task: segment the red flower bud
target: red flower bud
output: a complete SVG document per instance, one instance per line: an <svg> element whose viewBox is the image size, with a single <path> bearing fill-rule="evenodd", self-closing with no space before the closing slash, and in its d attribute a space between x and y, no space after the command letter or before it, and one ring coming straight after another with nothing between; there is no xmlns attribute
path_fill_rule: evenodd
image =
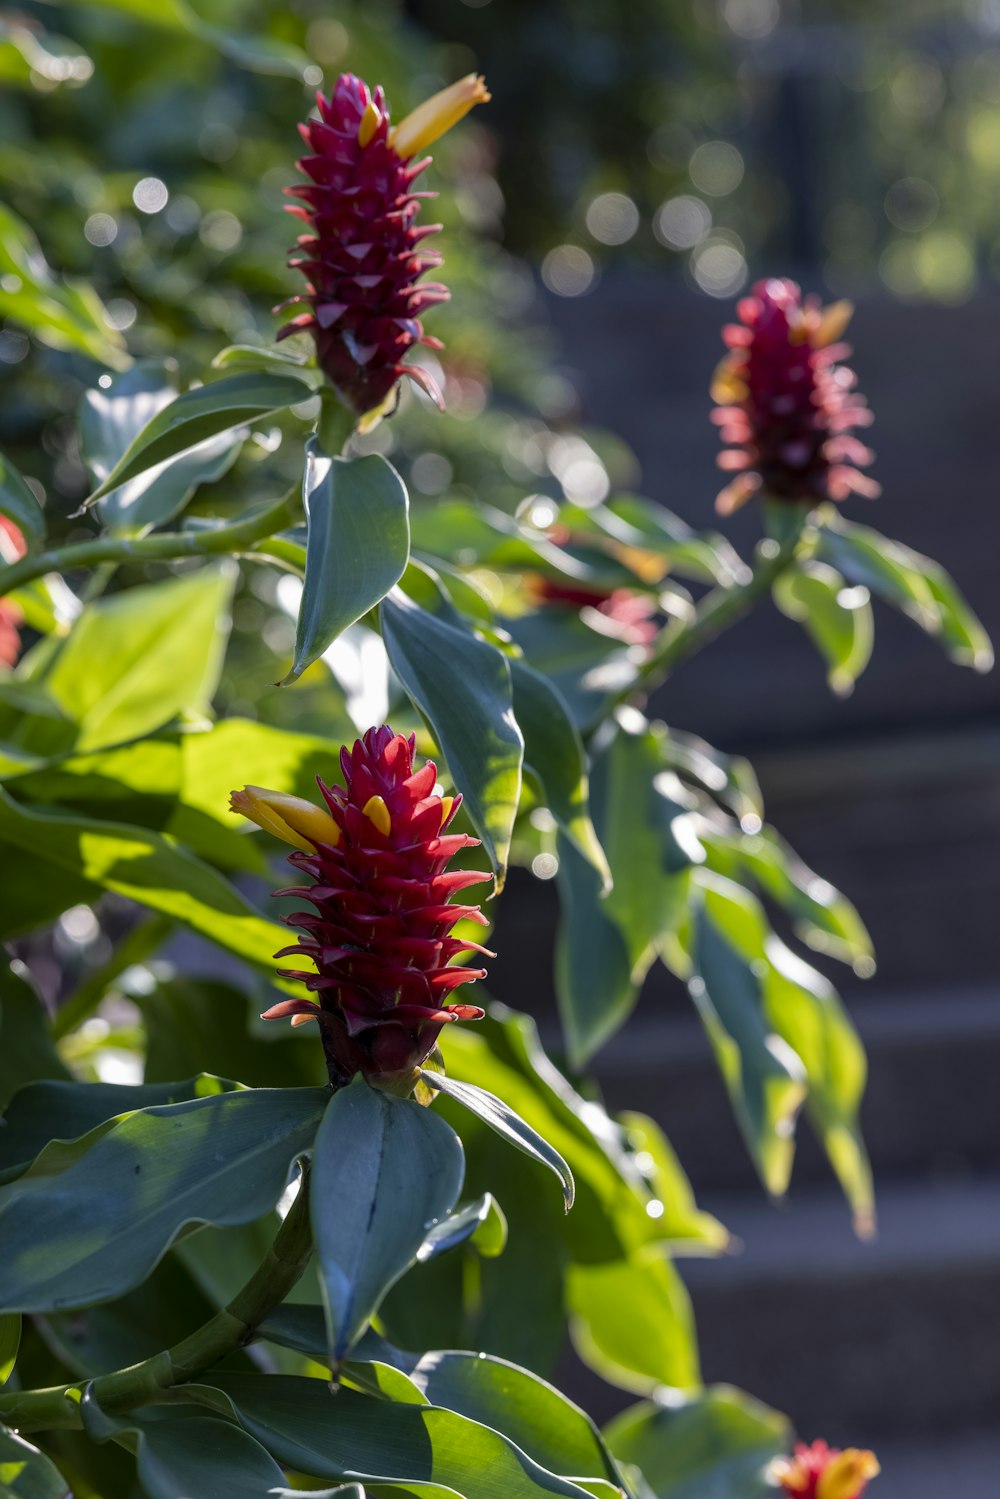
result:
<svg viewBox="0 0 1000 1499"><path fill-rule="evenodd" d="M435 794L437 770L432 761L413 771L414 742L384 726L371 729L340 756L346 789L319 784L328 812L307 823L296 804L290 815L314 850L292 852L288 861L311 877L313 883L276 892L306 898L316 912L297 911L284 920L305 933L304 939L276 955L303 954L313 961L316 971L281 970L283 976L301 980L317 999L289 998L270 1007L263 1018L292 1018L292 1024L319 1021L331 1081L337 1087L361 1071L371 1080L409 1076L431 1053L444 1023L483 1017L479 1007L447 1002L452 990L485 976L485 970L453 963L459 953L471 950L493 955L477 944L449 935L460 919L487 924L478 907L451 904L453 894L490 876L478 871L446 871L453 856L478 841L465 835L444 835L462 800ZM298 801L253 789L252 800L272 806ZM324 823L330 821L330 840L325 842Z"/></svg>
<svg viewBox="0 0 1000 1499"><path fill-rule="evenodd" d="M793 1457L779 1459L772 1467L772 1475L781 1485L785 1493L799 1499L859 1499L867 1487L868 1480L879 1473L880 1465L872 1452L859 1449L833 1450L823 1441L816 1441L811 1445L797 1444Z"/></svg>
<svg viewBox="0 0 1000 1499"><path fill-rule="evenodd" d="M306 329L313 334L320 366L343 400L360 415L383 407L402 374L421 383L440 405L440 397L423 369L401 363L407 351L417 343L440 349L440 342L424 334L420 314L450 297L446 286L420 282L424 273L442 262L436 251L421 251L421 242L438 231L440 225L417 226L420 198L437 195L412 192L413 182L429 163L429 158L413 162L413 156L459 120L475 104L490 99L482 80L472 74L427 101L392 130L382 88L373 90L352 74L341 75L330 98L317 94L320 117L298 127L310 152L297 163L310 182L286 190L301 201L287 210L309 225L289 263L306 275L307 293L289 301L310 304L279 332L278 339Z"/></svg>
<svg viewBox="0 0 1000 1499"><path fill-rule="evenodd" d="M822 310L815 296L803 299L798 285L788 280L759 281L738 305L739 324L727 326L722 337L731 351L718 366L711 390L717 408L712 415L727 449L719 455L719 466L738 475L717 497L719 513L730 513L758 491L767 497L790 502L846 499L852 492L875 498L880 486L857 470L872 461L873 454L854 434L854 428L870 425L872 418L864 398L855 392L856 376L841 361L851 350L839 340L853 309L844 301Z"/></svg>
<svg viewBox="0 0 1000 1499"><path fill-rule="evenodd" d="M655 601L647 595L628 588L604 590L571 583L564 584L547 576L539 575L532 581L531 590L539 606L581 610L588 608L595 610L607 621L607 632L629 644L649 644L659 632L655 620L657 609Z"/></svg>

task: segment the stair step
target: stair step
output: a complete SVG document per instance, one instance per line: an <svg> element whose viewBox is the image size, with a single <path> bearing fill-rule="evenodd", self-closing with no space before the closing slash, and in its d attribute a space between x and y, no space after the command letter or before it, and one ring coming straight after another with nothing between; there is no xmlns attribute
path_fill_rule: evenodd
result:
<svg viewBox="0 0 1000 1499"><path fill-rule="evenodd" d="M1000 1488L1000 1437L996 1433L976 1432L950 1440L930 1443L924 1441L884 1443L878 1446L878 1456L882 1466L882 1474L870 1490L871 1499L995 1499Z"/></svg>
<svg viewBox="0 0 1000 1499"><path fill-rule="evenodd" d="M741 1239L742 1251L717 1261L679 1261L681 1271L692 1292L706 1378L742 1384L770 1403L794 1411L800 1430L824 1434L831 1442L870 1442L872 1432L891 1436L989 1425L1000 1407L1000 1342L992 1335L1000 1309L1000 1173L987 1179L931 1184L884 1182L879 1195L879 1233L870 1243L855 1240L843 1204L834 1192L803 1192L778 1209L759 1197L706 1194L704 1203Z"/></svg>

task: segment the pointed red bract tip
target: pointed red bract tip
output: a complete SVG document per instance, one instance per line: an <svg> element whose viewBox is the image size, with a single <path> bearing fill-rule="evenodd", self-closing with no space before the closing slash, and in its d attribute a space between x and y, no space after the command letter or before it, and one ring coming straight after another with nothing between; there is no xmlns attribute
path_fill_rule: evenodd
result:
<svg viewBox="0 0 1000 1499"><path fill-rule="evenodd" d="M461 953L486 950L451 933L458 920L483 920L478 906L450 904L453 893L491 876L479 871L448 871L450 859L478 841L463 834L442 834L462 802L460 796L445 798L436 792L437 774L433 761L414 767L414 741L383 726L371 729L339 755L344 788L318 783L327 809L340 830L339 843L292 854L289 861L313 880L291 892L312 904L315 913L297 911L283 919L305 935L277 956L296 953L312 960L316 971L281 970L287 976L301 980L316 1000L281 1000L265 1017L318 1018L332 1081L339 1086L361 1071L370 1080L412 1073L432 1052L443 1024L482 1017L483 1011L474 1005L443 1003L453 990L485 976L485 970L455 962Z"/></svg>
<svg viewBox="0 0 1000 1499"><path fill-rule="evenodd" d="M851 351L838 339L851 314L846 302L822 310L816 297L803 298L798 286L790 280L774 279L758 282L736 308L741 323L724 328L723 337L729 351L716 370L711 393L718 408L712 413L725 447L718 460L720 467L736 476L718 496L717 509L726 515L755 494L787 502L842 500L855 493L874 498L880 486L858 470L872 461L873 453L854 435L855 429L870 425L872 418L864 398L855 391L856 376L842 361Z"/></svg>

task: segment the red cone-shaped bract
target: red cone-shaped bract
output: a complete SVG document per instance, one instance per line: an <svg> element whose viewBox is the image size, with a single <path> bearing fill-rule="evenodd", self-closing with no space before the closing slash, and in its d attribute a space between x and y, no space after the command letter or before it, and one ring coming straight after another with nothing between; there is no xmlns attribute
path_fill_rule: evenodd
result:
<svg viewBox="0 0 1000 1499"><path fill-rule="evenodd" d="M851 353L847 345L836 341L850 316L850 305L842 303L822 311L816 297L803 298L798 285L788 280L774 279L758 282L737 307L740 323L726 327L723 335L730 351L717 370L711 393L719 408L712 414L727 450L719 455L719 466L738 475L719 496L716 507L726 514L759 490L766 497L792 502L845 499L852 491L875 498L880 487L857 469L873 460L871 451L854 435L854 429L871 424L872 417L863 397L855 392L856 375L839 361Z"/></svg>
<svg viewBox="0 0 1000 1499"><path fill-rule="evenodd" d="M15 665L20 649L20 639L19 626L23 617L18 606L7 599L0 599L0 664L10 666ZM0 517L0 560L10 563L16 561L25 554L26 548L22 533L15 525L4 517Z"/></svg>
<svg viewBox="0 0 1000 1499"><path fill-rule="evenodd" d="M485 976L485 970L451 963L461 951L487 951L449 934L462 918L486 924L478 906L451 905L451 897L463 888L490 878L480 871L446 871L453 856L478 841L464 835L443 835L462 800L435 796L436 768L432 761L413 771L414 742L384 726L370 730L340 757L346 789L318 784L340 835L336 845L318 843L315 853L293 852L288 861L312 877L313 885L278 892L305 896L316 912L295 912L285 920L306 933L302 941L277 956L298 952L312 958L318 972L286 971L316 994L318 1003L290 998L270 1008L265 1018L302 1015L319 1019L332 1083L340 1086L360 1071L371 1079L411 1074L429 1055L445 1022L482 1017L479 1007L446 1003L448 995L459 986Z"/></svg>
<svg viewBox="0 0 1000 1499"><path fill-rule="evenodd" d="M797 1444L792 1458L779 1460L776 1477L784 1493L799 1499L860 1499L867 1488L869 1479L879 1473L879 1465L873 1454L867 1450L830 1448L825 1441L819 1440L810 1444Z"/></svg>
<svg viewBox="0 0 1000 1499"><path fill-rule="evenodd" d="M402 374L410 375L439 399L424 369L401 362L415 343L440 348L440 341L425 336L419 314L450 296L443 284L418 283L424 272L442 261L436 252L420 252L420 242L441 226L416 227L420 198L436 195L412 193L412 183L430 162L401 157L389 142L390 122L381 87L371 92L363 80L347 73L340 77L330 98L317 94L320 120L310 120L299 127L309 151L297 164L311 181L286 190L301 202L287 210L310 225L289 263L303 272L307 281L307 294L290 300L310 304L279 332L278 337L309 330L314 337L319 365L346 403L360 415L381 406Z"/></svg>

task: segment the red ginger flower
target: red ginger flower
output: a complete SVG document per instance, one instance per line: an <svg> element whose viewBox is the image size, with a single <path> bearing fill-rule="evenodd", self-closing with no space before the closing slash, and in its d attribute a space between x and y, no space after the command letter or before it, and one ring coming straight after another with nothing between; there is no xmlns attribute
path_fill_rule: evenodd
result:
<svg viewBox="0 0 1000 1499"><path fill-rule="evenodd" d="M872 1452L858 1449L833 1450L823 1441L816 1441L811 1445L797 1444L793 1458L779 1459L771 1471L786 1493L798 1499L859 1499L867 1487L868 1480L879 1473L880 1465Z"/></svg>
<svg viewBox="0 0 1000 1499"><path fill-rule="evenodd" d="M711 414L727 447L718 457L719 467L739 474L717 497L716 509L728 515L757 491L781 501L845 500L853 491L874 499L881 488L857 467L871 462L874 454L853 434L855 428L870 425L872 416L863 397L855 392L856 374L838 361L851 354L848 346L839 341L853 310L847 301L822 309L814 296L803 299L799 287L791 280L774 279L758 282L736 308L741 323L725 327L723 337L730 351L717 368L710 393L718 408Z"/></svg>
<svg viewBox="0 0 1000 1499"><path fill-rule="evenodd" d="M435 794L436 768L433 761L413 770L414 741L383 727L373 728L340 755L345 790L318 782L327 810L301 799L250 787L232 794L232 808L299 847L288 859L314 881L276 894L305 896L316 912L294 912L284 920L305 932L303 940L275 955L303 954L314 962L316 971L280 970L284 976L301 980L318 999L282 999L263 1014L265 1019L291 1017L294 1025L313 1018L319 1022L332 1084L341 1086L360 1071L370 1079L408 1077L431 1054L444 1023L482 1018L480 1007L444 1002L453 989L485 976L485 970L451 963L461 951L491 953L477 944L449 935L460 919L486 924L479 907L451 904L453 894L490 877L481 871L446 871L452 857L479 841L461 834L444 835L462 800Z"/></svg>
<svg viewBox="0 0 1000 1499"><path fill-rule="evenodd" d="M287 209L310 226L289 263L307 277L307 293L289 300L308 303L311 310L297 314L278 334L278 338L307 329L314 337L319 365L345 402L360 416L384 406L401 376L408 375L423 385L440 405L440 398L425 370L401 363L415 343L441 349L441 342L424 334L420 314L451 295L440 283L418 283L425 272L441 263L440 254L420 251L420 243L442 226L416 226L420 199L437 195L412 192L412 184L431 161L412 158L464 116L476 103L490 100L482 79L472 74L431 98L392 129L381 86L371 92L365 82L349 73L340 76L330 98L317 94L320 117L299 126L310 153L297 163L310 182L285 190L302 202Z"/></svg>
<svg viewBox="0 0 1000 1499"><path fill-rule="evenodd" d="M20 649L19 626L22 620L21 612L17 605L7 600L0 600L0 664L10 666L15 665ZM25 555L26 547L22 533L13 523L0 515L0 560L10 564Z"/></svg>

